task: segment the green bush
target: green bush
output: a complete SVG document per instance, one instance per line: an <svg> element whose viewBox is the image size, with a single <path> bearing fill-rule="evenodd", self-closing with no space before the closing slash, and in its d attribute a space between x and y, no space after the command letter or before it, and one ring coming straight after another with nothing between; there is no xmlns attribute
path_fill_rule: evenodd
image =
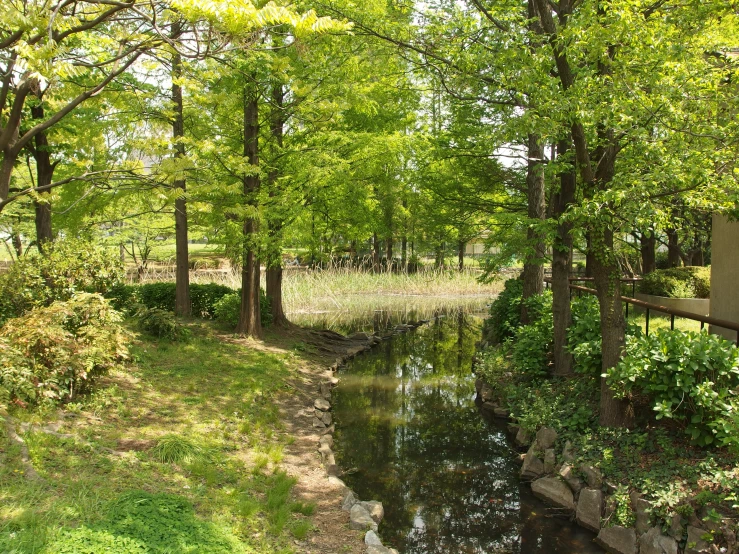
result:
<svg viewBox="0 0 739 554"><path fill-rule="evenodd" d="M692 442L700 446L717 443L724 445L735 444L738 430L736 413L739 408L739 350L731 343L716 335L676 330L660 329L652 335L630 337L627 341L626 354L617 366L609 370L608 379L612 388L622 397L632 391L646 395L650 399L657 419L670 418L684 424Z"/></svg>
<svg viewBox="0 0 739 554"><path fill-rule="evenodd" d="M710 298L710 267L688 266L684 267L657 270L645 276L639 287L639 291L645 294L674 298Z"/></svg>
<svg viewBox="0 0 739 554"><path fill-rule="evenodd" d="M124 361L128 355L126 343L130 337L120 325L121 317L101 295L82 293L65 302L57 301L46 307L35 308L24 315L10 320L0 329L0 390L7 399L19 405L69 401L81 393L87 392L97 378Z"/></svg>
<svg viewBox="0 0 739 554"><path fill-rule="evenodd" d="M189 330L178 322L174 313L170 311L162 310L158 308L148 308L140 304L135 314L140 329L149 334L162 338L166 338L175 341L180 341L189 338L190 334Z"/></svg>
<svg viewBox="0 0 739 554"><path fill-rule="evenodd" d="M239 319L241 304L241 296L240 292L233 292L224 296L215 304L214 309L215 318L226 326L233 329L237 326ZM263 289L260 289L260 313L261 321L263 326L267 326L272 322L271 304Z"/></svg>
<svg viewBox="0 0 739 554"><path fill-rule="evenodd" d="M531 375L546 375L550 363L553 343L552 293L548 292L528 298L525 303L532 323L518 328L512 340L512 360L514 367L519 371Z"/></svg>
<svg viewBox="0 0 739 554"><path fill-rule="evenodd" d="M576 372L599 377L602 371L602 359L601 348L602 344L600 322L600 312L598 300L594 295L588 295L574 299L571 304L572 316L572 321L567 333L568 340L567 349L573 356L573 368ZM642 333L641 327L636 324L627 321L625 330L626 336L638 335Z"/></svg>
<svg viewBox="0 0 739 554"><path fill-rule="evenodd" d="M17 317L36 307L47 306L53 302L69 300L74 294L83 292L104 294L121 285L125 275L122 263L118 257L90 242L74 239L64 239L49 244L45 255L36 254L25 257L12 264L7 272L0 276L0 324L12 317Z"/></svg>
<svg viewBox="0 0 739 554"><path fill-rule="evenodd" d="M504 288L490 307L490 315L485 324L485 336L494 344L498 344L513 336L516 330L520 325L520 320L521 304L523 289L523 282L519 279L509 279L504 284Z"/></svg>

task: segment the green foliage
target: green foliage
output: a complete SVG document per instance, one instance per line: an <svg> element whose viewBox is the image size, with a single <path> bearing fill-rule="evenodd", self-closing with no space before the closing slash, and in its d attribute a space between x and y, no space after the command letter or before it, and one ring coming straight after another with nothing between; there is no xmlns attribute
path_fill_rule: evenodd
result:
<svg viewBox="0 0 739 554"><path fill-rule="evenodd" d="M553 427L569 436L587 431L594 426L597 401L595 381L589 377L583 376L576 379L557 379L550 381L531 382L521 387L521 383L509 383L506 387L506 402L518 424L531 435L543 426Z"/></svg>
<svg viewBox="0 0 739 554"><path fill-rule="evenodd" d="M83 526L75 529L63 531L58 539L48 546L43 552L58 554L98 554L102 552L113 552L117 554L168 554L173 552L195 554L223 554L245 551L236 537L196 517L191 503L180 496L162 493L154 494L142 491L132 491L122 495L110 506L106 520L96 526Z"/></svg>
<svg viewBox="0 0 739 554"><path fill-rule="evenodd" d="M35 308L23 316L9 320L0 330L0 387L11 400L20 405L68 401L90 389L96 379L111 369L120 365L128 356L126 344L130 337L120 325L121 317L101 295L82 293L65 302L57 301L47 307Z"/></svg>
<svg viewBox="0 0 739 554"><path fill-rule="evenodd" d="M688 266L684 267L657 270L645 276L639 287L639 291L645 294L675 298L710 298L710 267Z"/></svg>
<svg viewBox="0 0 739 554"><path fill-rule="evenodd" d="M158 440L156 445L152 450L152 454L160 463L190 463L203 456L204 452L202 448L191 441L178 435L170 434L162 437Z"/></svg>
<svg viewBox="0 0 739 554"><path fill-rule="evenodd" d="M598 300L594 295L586 295L581 297L574 298L571 304L572 322L567 332L568 340L567 349L573 356L573 367L576 372L591 375L596 377L600 376L602 369L600 311ZM632 336L642 334L641 327L627 320L626 329L626 336Z"/></svg>
<svg viewBox="0 0 739 554"><path fill-rule="evenodd" d="M215 303L224 296L234 292L232 288L222 285L211 284L190 284L190 291L192 311L193 316L209 319L215 317ZM149 308L157 308L162 310L175 311L176 285L172 282L160 282L158 283L149 283L137 286L136 296L142 304Z"/></svg>
<svg viewBox="0 0 739 554"><path fill-rule="evenodd" d="M47 306L57 300L65 301L82 292L104 294L121 285L124 275L122 263L107 250L87 241L72 239L63 239L47 245L45 255L32 255L22 258L10 266L7 273L0 275L0 324L10 318L19 316L36 307Z"/></svg>
<svg viewBox="0 0 739 554"><path fill-rule="evenodd" d="M233 329L238 325L241 303L241 297L240 292L233 292L223 296L214 306L214 310L215 318L226 326ZM267 326L272 322L271 304L263 289L260 289L260 311L261 321L263 326Z"/></svg>
<svg viewBox="0 0 739 554"><path fill-rule="evenodd" d="M698 333L661 329L649 336L630 337L627 342L626 355L617 366L608 371L610 385L623 396L632 391L646 395L651 401L657 419L671 418L685 425L687 433L694 444L704 446L715 443L724 444L736 443L736 413L739 408L737 389L739 385L739 350L731 343L718 336L702 332Z"/></svg>
<svg viewBox="0 0 739 554"><path fill-rule="evenodd" d="M612 496L612 500L614 503L614 510L610 520L609 519L609 524L622 526L627 528L635 526L636 518L632 507L628 489L629 488L623 485L619 485Z"/></svg>
<svg viewBox="0 0 739 554"><path fill-rule="evenodd" d="M518 328L511 342L511 354L514 367L519 371L529 375L546 375L549 365L553 341L552 293L548 292L528 298L525 302L531 323Z"/></svg>
<svg viewBox="0 0 739 554"><path fill-rule="evenodd" d="M490 316L486 322L485 332L490 341L494 344L498 344L508 338L512 337L517 329L520 325L521 303L523 290L523 282L519 279L509 279L504 284L504 288L490 307Z"/></svg>
<svg viewBox="0 0 739 554"><path fill-rule="evenodd" d="M140 305L135 314L139 327L144 331L160 338L166 338L175 341L182 341L187 339L190 335L189 330L177 321L175 314L173 312L164 310L157 308L147 308L146 306Z"/></svg>

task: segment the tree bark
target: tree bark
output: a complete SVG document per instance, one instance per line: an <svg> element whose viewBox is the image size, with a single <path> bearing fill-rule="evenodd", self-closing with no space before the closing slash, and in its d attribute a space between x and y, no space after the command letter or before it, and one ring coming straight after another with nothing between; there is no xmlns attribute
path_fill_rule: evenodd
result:
<svg viewBox="0 0 739 554"><path fill-rule="evenodd" d="M672 268L681 266L681 254L677 229L669 228L666 232L668 240L668 267Z"/></svg>
<svg viewBox="0 0 739 554"><path fill-rule="evenodd" d="M269 219L268 224L270 237L266 273L266 294L270 301L270 309L272 317L272 325L278 327L287 327L290 323L285 314L283 306L282 287L283 279L282 256L280 241L280 236L284 222L280 219ZM284 91L282 83L275 83L272 90L271 132L274 143L281 150L284 143L284 130L285 118L283 109L284 99ZM270 198L278 194L276 190L278 177L278 169L273 169L268 173Z"/></svg>
<svg viewBox="0 0 739 554"><path fill-rule="evenodd" d="M386 255L388 267L390 269L392 269L393 255L393 238L389 236L386 240Z"/></svg>
<svg viewBox="0 0 739 554"><path fill-rule="evenodd" d="M552 279L554 338L553 342L554 374L564 376L572 373L572 355L567 350L567 332L572 322L569 283L569 278L571 271L571 254L573 242L571 234L572 224L561 221L562 216L575 199L576 185L576 175L574 165L560 174L560 190L555 196L553 204L554 217L560 220L557 226L557 233L554 240L552 255ZM565 139L558 143L558 157L561 158L567 155L570 150L571 140Z"/></svg>
<svg viewBox="0 0 739 554"><path fill-rule="evenodd" d="M28 146L34 158L36 167L36 187L45 187L52 183L53 174L57 164L51 162L51 151L46 132L40 132L34 137L33 146ZM50 199L51 192L39 193L39 199L34 200L36 243L38 250L43 253L46 244L53 241L52 214ZM31 108L31 115L36 120L44 120L44 109L42 98L39 98L39 103Z"/></svg>
<svg viewBox="0 0 739 554"><path fill-rule="evenodd" d="M237 327L236 332L242 335L258 338L262 337L259 290L260 284L260 266L257 257L257 239L258 223L255 215L250 214L246 218L243 225L243 251L241 305L239 321ZM244 90L244 156L255 171L259 164L258 149L259 122L258 117L258 100L256 92L248 85ZM250 212L257 210L257 195L260 185L259 174L251 172L243 176L243 191L246 205L250 207Z"/></svg>
<svg viewBox="0 0 739 554"><path fill-rule="evenodd" d="M380 242L376 232L373 235L373 272L380 272Z"/></svg>
<svg viewBox="0 0 739 554"><path fill-rule="evenodd" d="M534 227L544 219L546 210L545 199L545 184L543 158L544 152L538 136L530 133L528 140L527 201L529 225L527 233L527 254L524 260L523 275L523 299L542 293L544 289L544 271L543 262L546 251L545 245L541 232ZM521 323L526 324L531 322L524 301L521 308Z"/></svg>
<svg viewBox="0 0 739 554"><path fill-rule="evenodd" d="M175 314L182 316L191 316L191 305L189 275L189 259L188 226L186 191L186 181L184 177L175 180L173 185L178 194L175 200L175 228L176 250L176 281ZM184 133L184 121L182 88L178 81L182 75L182 57L176 50L172 60L172 100L174 111L174 116L172 122L174 150L176 160L185 158ZM172 33L175 39L180 35L181 29L179 23L174 23Z"/></svg>
<svg viewBox="0 0 739 554"><path fill-rule="evenodd" d="M20 259L23 254L23 246L20 234L16 231L17 232L13 232L12 239L13 246L16 253L17 258Z"/></svg>
<svg viewBox="0 0 739 554"><path fill-rule="evenodd" d="M461 273L464 269L464 261L465 247L466 243L464 241L460 240L458 244L458 269Z"/></svg>
<svg viewBox="0 0 739 554"><path fill-rule="evenodd" d="M646 275L656 270L656 238L654 230L649 230L641 233L640 238L640 249L642 261L642 275Z"/></svg>

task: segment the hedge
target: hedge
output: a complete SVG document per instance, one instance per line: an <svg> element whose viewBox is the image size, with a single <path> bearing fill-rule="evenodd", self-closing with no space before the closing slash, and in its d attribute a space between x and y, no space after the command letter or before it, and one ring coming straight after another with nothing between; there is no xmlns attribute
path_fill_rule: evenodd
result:
<svg viewBox="0 0 739 554"><path fill-rule="evenodd" d="M710 298L710 267L688 266L684 267L657 270L644 276L644 280L640 283L639 292L651 295L673 298Z"/></svg>

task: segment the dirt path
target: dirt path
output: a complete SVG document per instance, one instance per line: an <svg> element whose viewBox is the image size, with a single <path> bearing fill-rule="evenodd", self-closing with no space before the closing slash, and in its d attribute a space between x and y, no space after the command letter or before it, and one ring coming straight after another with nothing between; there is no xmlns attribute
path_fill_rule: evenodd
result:
<svg viewBox="0 0 739 554"><path fill-rule="evenodd" d="M295 493L301 500L314 503L317 507L312 519L316 530L303 541L295 541L297 549L308 554L359 554L365 552L364 532L349 529L349 514L340 508L346 490L341 484L330 482L318 451L318 442L322 431L313 427L314 401L319 395L319 384L332 380L333 372L329 368L341 357L366 347L366 340L350 340L330 332L318 332L297 328L270 332L262 346L269 351L281 350L288 353L291 344L298 342L307 343L309 352L301 354L297 369L298 374L291 384L294 388L294 394L282 398L279 405L286 432L296 440L285 447L281 468L296 479Z"/></svg>

